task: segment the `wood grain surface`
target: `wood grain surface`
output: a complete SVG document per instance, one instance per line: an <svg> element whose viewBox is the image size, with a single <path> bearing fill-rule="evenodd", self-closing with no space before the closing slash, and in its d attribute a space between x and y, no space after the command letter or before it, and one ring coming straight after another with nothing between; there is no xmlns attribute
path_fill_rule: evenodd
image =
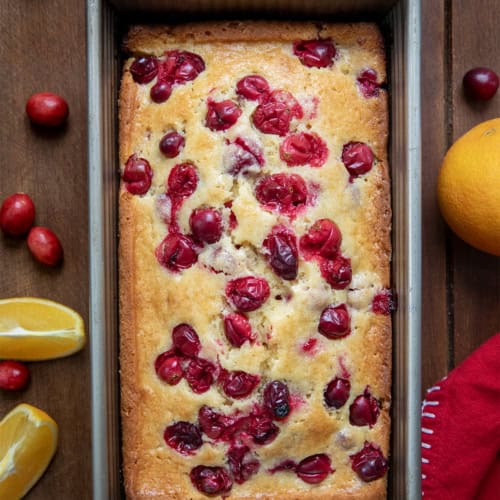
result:
<svg viewBox="0 0 500 500"><path fill-rule="evenodd" d="M78 310L88 320L87 168L85 4L84 0L0 0L0 100L2 107L0 143L0 201L12 192L23 191L31 195L37 207L37 224L49 226L58 234L64 246L65 262L61 268L50 271L31 260L24 240L14 240L0 236L0 297L31 295L54 299ZM476 251L451 234L440 217L435 196L435 186L441 160L452 141L480 121L500 115L500 95L481 105L470 104L462 95L461 78L468 68L486 64L500 73L498 54L500 13L497 0L422 0L422 31L423 239L423 274L422 383L424 389L444 375L500 327L500 259ZM50 469L27 497L34 499L91 498L89 357L87 348L77 355L55 361L30 364L32 383L22 394L0 393L0 415L21 402L29 402L47 411L60 424L60 446ZM60 93L69 101L70 119L67 128L53 133L44 132L31 127L24 113L25 102L31 93L45 90Z"/></svg>

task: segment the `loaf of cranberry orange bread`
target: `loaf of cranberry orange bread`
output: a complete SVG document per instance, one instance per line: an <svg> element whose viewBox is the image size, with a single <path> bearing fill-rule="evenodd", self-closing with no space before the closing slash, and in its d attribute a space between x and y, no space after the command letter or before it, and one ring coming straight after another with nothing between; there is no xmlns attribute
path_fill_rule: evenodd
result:
<svg viewBox="0 0 500 500"><path fill-rule="evenodd" d="M391 351L390 234L391 215L387 147L388 119L383 41L376 25L255 22L214 23L131 28L125 43L130 58L125 62L120 95L120 297L121 375L124 483L128 499L200 499L211 496L241 499L384 499L388 464Z"/></svg>

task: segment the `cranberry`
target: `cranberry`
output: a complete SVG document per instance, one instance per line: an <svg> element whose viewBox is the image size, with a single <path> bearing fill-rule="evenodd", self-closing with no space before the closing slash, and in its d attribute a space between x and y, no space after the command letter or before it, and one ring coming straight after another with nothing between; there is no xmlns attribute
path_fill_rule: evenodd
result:
<svg viewBox="0 0 500 500"><path fill-rule="evenodd" d="M298 253L297 249L296 238L292 230L280 225L273 227L271 232L265 239L263 243L264 253L270 265L276 274L285 280L293 280L297 277L298 269Z"/></svg>
<svg viewBox="0 0 500 500"><path fill-rule="evenodd" d="M213 208L210 207L206 208L199 208L194 210L191 214L189 221L193 236L198 240L209 244L217 242L221 238L222 232L222 218L220 212Z"/></svg>
<svg viewBox="0 0 500 500"><path fill-rule="evenodd" d="M358 75L357 80L358 87L365 98L378 97L380 90L380 85L377 81L377 74L375 70L371 69L365 69Z"/></svg>
<svg viewBox="0 0 500 500"><path fill-rule="evenodd" d="M235 422L235 419L229 416L223 415L216 412L211 408L205 405L200 408L198 416L200 426L202 430L209 438L214 439L222 438L227 429L233 426Z"/></svg>
<svg viewBox="0 0 500 500"><path fill-rule="evenodd" d="M298 464L295 471L298 477L308 484L316 484L322 482L329 474L335 472L331 467L331 459L325 454L316 454L305 458Z"/></svg>
<svg viewBox="0 0 500 500"><path fill-rule="evenodd" d="M246 457L250 452L250 448L245 445L235 444L228 449L227 456L229 469L232 474L234 479L238 484L242 484L250 478L254 474L257 472L260 466L259 461L251 457L247 458Z"/></svg>
<svg viewBox="0 0 500 500"><path fill-rule="evenodd" d="M291 174L279 173L264 177L258 183L256 187L256 196L258 201L267 209L284 213L292 214L306 204L308 195L307 187L305 181L298 174Z"/></svg>
<svg viewBox="0 0 500 500"><path fill-rule="evenodd" d="M173 354L172 350L167 352L160 354L155 361L155 369L159 378L170 385L177 385L183 377L184 373L181 362L181 358Z"/></svg>
<svg viewBox="0 0 500 500"><path fill-rule="evenodd" d="M224 330L226 337L233 347L240 347L247 341L252 342L255 337L252 332L251 326L248 320L244 315L237 313L234 313L224 316Z"/></svg>
<svg viewBox="0 0 500 500"><path fill-rule="evenodd" d="M388 464L387 460L383 455L379 447L373 444L365 441L364 446L359 452L350 456L352 464L352 468L364 482L369 482L378 479L384 476L388 468Z"/></svg>
<svg viewBox="0 0 500 500"><path fill-rule="evenodd" d="M367 144L360 142L349 142L343 146L342 156L342 160L351 177L354 178L363 175L370 171L373 165L374 157L373 151L371 149Z"/></svg>
<svg viewBox="0 0 500 500"><path fill-rule="evenodd" d="M349 397L350 393L350 384L349 380L337 377L328 383L325 389L324 394L324 399L327 406L333 408L338 409L345 405Z"/></svg>
<svg viewBox="0 0 500 500"><path fill-rule="evenodd" d="M268 82L262 76L256 75L250 75L240 79L237 83L236 89L237 94L247 99L252 100L257 100L267 93L269 93L270 89Z"/></svg>
<svg viewBox="0 0 500 500"><path fill-rule="evenodd" d="M25 389L29 381L30 375L27 366L16 361L0 361L0 389L9 390L21 390Z"/></svg>
<svg viewBox="0 0 500 500"><path fill-rule="evenodd" d="M143 56L145 57L136 58L130 67L130 71L135 82L140 84L144 84L148 83L153 80L156 76L158 72L158 61L155 57L149 56Z"/></svg>
<svg viewBox="0 0 500 500"><path fill-rule="evenodd" d="M174 166L170 173L167 181L168 193L171 197L184 198L189 197L196 189L198 181L198 176L195 167L189 163L182 163Z"/></svg>
<svg viewBox="0 0 500 500"><path fill-rule="evenodd" d="M496 94L499 84L499 79L496 73L491 69L482 67L478 67L470 70L464 75L463 82L464 89L467 96L473 99L484 100L489 100Z"/></svg>
<svg viewBox="0 0 500 500"><path fill-rule="evenodd" d="M341 255L337 255L333 260L329 260L323 259L320 264L320 270L323 277L330 285L333 288L338 290L347 288L352 278L352 271L350 259L346 258Z"/></svg>
<svg viewBox="0 0 500 500"><path fill-rule="evenodd" d="M192 358L196 358L201 348L200 340L195 330L189 324L180 324L175 326L172 333L173 344L177 351L183 355Z"/></svg>
<svg viewBox="0 0 500 500"><path fill-rule="evenodd" d="M272 92L265 101L258 105L253 114L252 119L255 127L263 133L283 136L287 134L289 130L291 121L293 117L300 118L304 115L301 107L292 95L285 91L278 90Z"/></svg>
<svg viewBox="0 0 500 500"><path fill-rule="evenodd" d="M186 379L190 387L195 393L200 394L206 392L210 388L214 381L216 368L214 364L202 358L195 358L190 361L186 373Z"/></svg>
<svg viewBox="0 0 500 500"><path fill-rule="evenodd" d="M203 60L199 55L186 51L173 50L165 52L166 60L162 63L163 67L163 72L176 83L183 84L196 78L199 74L205 70L205 64Z"/></svg>
<svg viewBox="0 0 500 500"><path fill-rule="evenodd" d="M34 93L28 100L26 106L26 112L32 123L43 126L52 127L57 127L61 125L67 120L69 113L68 105L64 98L56 94L47 92Z"/></svg>
<svg viewBox="0 0 500 500"><path fill-rule="evenodd" d="M221 131L226 130L236 123L242 112L240 108L232 100L226 100L217 102L209 100L207 104L206 126L213 131Z"/></svg>
<svg viewBox="0 0 500 500"><path fill-rule="evenodd" d="M331 259L335 257L339 250L342 239L341 233L337 225L332 221L328 219L320 219L314 223L308 231L300 239L300 247L307 259L317 255L327 259Z"/></svg>
<svg viewBox="0 0 500 500"><path fill-rule="evenodd" d="M332 66L334 58L336 54L336 50L335 46L331 40L304 40L302 41L294 42L293 47L293 52L300 60L303 65L310 67L322 68Z"/></svg>
<svg viewBox="0 0 500 500"><path fill-rule="evenodd" d="M380 413L379 401L371 395L368 386L362 395L355 398L349 409L350 413L349 419L351 424L357 426L363 426L367 425L371 427L375 424Z"/></svg>
<svg viewBox="0 0 500 500"><path fill-rule="evenodd" d="M149 163L146 159L137 156L137 154L133 154L128 159L125 166L122 178L125 184L127 191L135 195L144 195L150 188L153 175L152 169Z"/></svg>
<svg viewBox="0 0 500 500"><path fill-rule="evenodd" d="M172 92L172 84L168 81L158 81L155 85L151 87L150 94L152 101L159 104L167 101L170 96Z"/></svg>
<svg viewBox="0 0 500 500"><path fill-rule="evenodd" d="M308 164L314 167L319 167L324 164L328 156L328 150L326 145L322 139L316 134L312 134L300 132L288 136L280 146L280 158L289 166L300 166Z"/></svg>
<svg viewBox="0 0 500 500"><path fill-rule="evenodd" d="M229 492L232 487L232 481L226 469L222 467L211 467L202 465L198 465L190 471L190 478L194 486L201 492L210 496L223 495Z"/></svg>
<svg viewBox="0 0 500 500"><path fill-rule="evenodd" d="M192 453L203 445L201 432L198 426L188 422L181 421L173 424L167 427L164 432L164 439L167 444L178 452L184 455L194 454Z"/></svg>
<svg viewBox="0 0 500 500"><path fill-rule="evenodd" d="M252 168L257 169L264 164L264 159L262 151L258 145L247 140L237 137L235 141L228 147L224 156L224 160L225 170L232 175L245 174L249 172Z"/></svg>
<svg viewBox="0 0 500 500"><path fill-rule="evenodd" d="M290 412L290 396L288 388L284 382L278 381L272 381L266 385L263 393L264 403L265 407L270 411L273 417L279 420L285 418Z"/></svg>
<svg viewBox="0 0 500 500"><path fill-rule="evenodd" d="M372 301L372 311L377 314L385 315L389 315L397 309L397 298L395 294L389 289L383 289L377 293L374 297Z"/></svg>
<svg viewBox="0 0 500 500"><path fill-rule="evenodd" d="M328 306L322 311L318 326L318 330L321 334L330 339L338 339L349 335L350 331L350 317L345 304L343 304L336 306Z"/></svg>
<svg viewBox="0 0 500 500"><path fill-rule="evenodd" d="M13 236L21 236L28 232L34 223L35 215L35 207L33 201L27 194L21 193L15 193L4 200L0 208L0 229L6 234Z"/></svg>
<svg viewBox="0 0 500 500"><path fill-rule="evenodd" d="M270 289L267 281L263 278L259 278L250 276L230 280L226 286L226 295L235 308L242 312L249 312L258 309L268 298L270 294Z"/></svg>
<svg viewBox="0 0 500 500"><path fill-rule="evenodd" d="M309 338L302 346L302 350L307 353L316 354L317 350L317 346L318 340L315 338Z"/></svg>
<svg viewBox="0 0 500 500"><path fill-rule="evenodd" d="M176 233L171 233L165 237L156 250L156 256L159 263L170 270L176 272L190 267L196 263L198 256L194 248L194 243L189 237Z"/></svg>
<svg viewBox="0 0 500 500"><path fill-rule="evenodd" d="M163 136L159 144L159 148L163 155L169 158L173 158L179 155L180 152L184 146L185 142L184 136L179 133L175 131L171 131Z"/></svg>
<svg viewBox="0 0 500 500"><path fill-rule="evenodd" d="M290 459L286 459L275 466L268 471L272 474L273 474L277 472L284 471L295 471L297 467L298 464L294 461Z"/></svg>
<svg viewBox="0 0 500 500"><path fill-rule="evenodd" d="M28 234L27 240L28 248L35 259L41 263L50 266L55 266L59 264L63 257L63 248L57 236L49 229L45 227L33 227Z"/></svg>
<svg viewBox="0 0 500 500"><path fill-rule="evenodd" d="M279 432L279 428L275 425L269 417L264 415L253 415L250 417L250 421L248 430L249 434L253 437L253 441L257 444L262 445L269 444L275 439Z"/></svg>
<svg viewBox="0 0 500 500"><path fill-rule="evenodd" d="M243 371L234 371L229 373L224 377L222 385L225 394L230 397L237 399L244 398L251 394L260 382L260 376L250 374Z"/></svg>
<svg viewBox="0 0 500 500"><path fill-rule="evenodd" d="M267 102L274 102L284 104L289 111L292 118L296 118L301 119L304 115L303 109L299 103L291 93L284 90L278 89L271 92L268 96Z"/></svg>

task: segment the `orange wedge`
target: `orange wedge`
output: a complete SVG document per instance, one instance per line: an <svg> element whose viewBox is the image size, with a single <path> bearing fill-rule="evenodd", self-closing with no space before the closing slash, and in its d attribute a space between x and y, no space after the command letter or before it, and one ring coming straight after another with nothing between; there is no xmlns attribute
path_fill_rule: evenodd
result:
<svg viewBox="0 0 500 500"><path fill-rule="evenodd" d="M0 424L0 498L14 500L22 498L35 484L47 468L56 450L58 439L58 427L55 421L42 410L27 404L20 404L4 417Z"/></svg>
<svg viewBox="0 0 500 500"><path fill-rule="evenodd" d="M83 319L77 312L56 302L44 299L25 297L0 300L0 359L12 359L28 361L44 360L62 357L72 354L81 349L85 343L85 335Z"/></svg>

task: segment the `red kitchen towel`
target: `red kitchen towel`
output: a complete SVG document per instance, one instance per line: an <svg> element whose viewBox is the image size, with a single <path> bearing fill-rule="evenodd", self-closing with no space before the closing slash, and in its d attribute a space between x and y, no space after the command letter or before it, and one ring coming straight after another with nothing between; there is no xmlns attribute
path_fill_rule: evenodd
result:
<svg viewBox="0 0 500 500"><path fill-rule="evenodd" d="M446 377L427 391L427 395L422 405L422 494L426 500L500 500L500 333L497 333L480 347Z"/></svg>

